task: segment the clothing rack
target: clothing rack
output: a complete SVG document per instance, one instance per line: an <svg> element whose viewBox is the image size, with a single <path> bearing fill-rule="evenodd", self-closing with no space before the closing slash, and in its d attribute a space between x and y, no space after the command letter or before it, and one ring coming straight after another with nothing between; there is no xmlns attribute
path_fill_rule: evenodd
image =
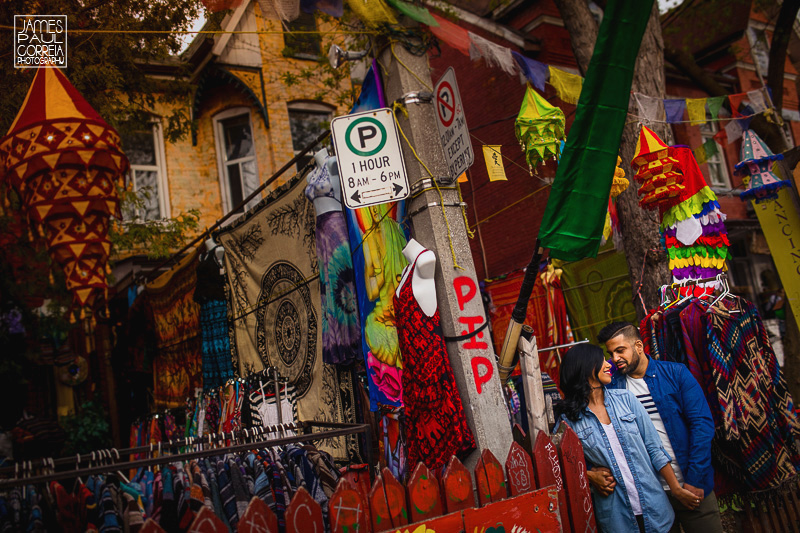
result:
<svg viewBox="0 0 800 533"><path fill-rule="evenodd" d="M215 434L203 437L193 437L176 441L171 441L165 446L156 446L152 445L134 448L102 450L76 456L56 459L44 458L39 465L33 461L19 462L17 466L0 469L0 475L6 478L0 480L0 491L20 486L133 469L250 450L256 448L269 448L303 442L316 441L358 433L364 433L366 438L368 464L371 464L371 444L370 426L366 424L358 424L310 421L297 424L276 426L236 432ZM167 454L160 457L129 461L119 462L119 456L131 454L161 452L182 447L198 447L211 446L225 442L225 440L237 441L244 440L248 442L173 454ZM312 430L316 427L328 429L293 436L256 440L264 433L272 433L284 430ZM104 464L82 468L69 469L56 472L55 467L99 460L97 455ZM51 469L50 473L33 476L26 475L36 467L44 470ZM23 465L23 477L19 477L19 464Z"/></svg>

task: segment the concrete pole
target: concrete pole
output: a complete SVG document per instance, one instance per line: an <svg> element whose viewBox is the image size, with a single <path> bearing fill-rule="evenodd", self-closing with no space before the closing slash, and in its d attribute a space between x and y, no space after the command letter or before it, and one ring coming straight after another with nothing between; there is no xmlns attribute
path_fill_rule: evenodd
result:
<svg viewBox="0 0 800 533"><path fill-rule="evenodd" d="M458 193L451 184L442 188L447 223L442 211L442 201L422 164L418 161L401 135L401 143L412 192L425 191L406 203L415 239L437 255L436 282L437 298L443 332L446 337L460 336L474 331L487 321L475 271ZM458 342L447 342L448 354L468 421L478 447L463 463L470 469L475 465L484 449L489 449L500 462L505 460L512 442L512 434L503 396L490 333L488 326L471 339ZM421 159L436 178L448 177L448 168L437 128L434 103L408 103L408 118L398 111L397 115L401 128ZM386 96L389 105L412 91L433 91L427 55L414 57L399 44L394 44L394 54L389 46L385 48L377 59L382 66ZM457 264L462 268L454 268L451 242Z"/></svg>

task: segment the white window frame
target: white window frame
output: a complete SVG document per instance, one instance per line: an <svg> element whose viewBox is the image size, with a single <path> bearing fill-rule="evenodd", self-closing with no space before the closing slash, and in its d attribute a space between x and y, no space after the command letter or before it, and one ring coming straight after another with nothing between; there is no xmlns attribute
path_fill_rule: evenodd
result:
<svg viewBox="0 0 800 533"><path fill-rule="evenodd" d="M719 123L709 119L705 124L699 126L702 142L703 145L711 138L717 145L717 153L706 160L709 170L708 176L704 176L707 180L709 187L716 191L727 191L731 189L731 182L724 150L724 148L714 137L719 131ZM725 183L723 184L713 184L711 181L711 165L708 163L720 165L721 173Z"/></svg>
<svg viewBox="0 0 800 533"><path fill-rule="evenodd" d="M162 124L160 118L155 118L151 121L152 133L152 137L154 146L155 164L153 165L130 164L130 168L128 176L131 189L134 193L138 193L138 188L136 184L136 171L155 171L157 175L158 198L159 204L160 220L166 219L171 217L171 212L169 198L169 185L167 175L165 149ZM136 210L135 216L131 219L124 222L134 222L141 223L146 221L141 216L139 210Z"/></svg>
<svg viewBox="0 0 800 533"><path fill-rule="evenodd" d="M256 152L255 131L253 124L251 108L246 107L235 107L216 114L213 119L213 124L218 172L222 202L223 213L228 213L235 207L232 203L229 178L227 174L227 165L234 163L240 164L253 160L255 167L255 171L260 183L260 177ZM224 120L247 114L248 122L253 138L253 148L251 156L230 161L225 161L226 154L223 124ZM243 209L246 211L258 202L261 198L255 198ZM243 189L243 200L253 191L247 192ZM243 175L240 170L240 179Z"/></svg>

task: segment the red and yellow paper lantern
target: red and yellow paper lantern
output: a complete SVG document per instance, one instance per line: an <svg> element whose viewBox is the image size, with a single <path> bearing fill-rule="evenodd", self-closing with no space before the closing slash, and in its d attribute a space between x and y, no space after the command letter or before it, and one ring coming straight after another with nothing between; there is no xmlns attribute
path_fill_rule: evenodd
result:
<svg viewBox="0 0 800 533"><path fill-rule="evenodd" d="M128 160L121 150L119 134L101 118L58 69L44 68L37 72L22 107L5 137L0 142L0 166L4 183L18 193L29 221L45 238L51 258L61 266L66 276L66 284L73 296L73 307L83 315L83 309L93 305L98 295L107 293L106 275L111 247L108 235L111 216L120 217L119 199L115 185L124 186L124 177L129 168Z"/></svg>

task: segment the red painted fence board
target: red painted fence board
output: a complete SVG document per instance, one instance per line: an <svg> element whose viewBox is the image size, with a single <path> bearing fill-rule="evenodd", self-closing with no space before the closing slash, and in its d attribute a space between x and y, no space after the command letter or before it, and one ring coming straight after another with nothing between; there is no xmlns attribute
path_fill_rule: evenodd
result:
<svg viewBox="0 0 800 533"><path fill-rule="evenodd" d="M586 466L581 443L573 430L568 425L559 446L564 481L572 532L589 532L593 533L597 531L590 489L586 471Z"/></svg>
<svg viewBox="0 0 800 533"><path fill-rule="evenodd" d="M195 519L189 529L189 533L227 533L228 529L220 519L207 507L203 507L197 514Z"/></svg>
<svg viewBox="0 0 800 533"><path fill-rule="evenodd" d="M469 472L457 457L452 456L448 464L443 477L443 489L446 512L450 513L474 507L474 499L472 479Z"/></svg>
<svg viewBox="0 0 800 533"><path fill-rule="evenodd" d="M557 449L548 435L543 432L539 432L534 445L534 457L537 486L540 488L553 485L557 491L559 496L559 502L558 506L561 514L561 522L567 530L569 527L569 519L565 492L558 453Z"/></svg>
<svg viewBox="0 0 800 533"><path fill-rule="evenodd" d="M507 478L511 496L516 496L531 491L535 488L532 463L531 458L518 442L513 442L509 450L505 465Z"/></svg>
<svg viewBox="0 0 800 533"><path fill-rule="evenodd" d="M369 494L370 513L373 530L377 532L392 529L409 523L408 506L406 500L405 488L399 483L388 468L384 468L382 473L378 475Z"/></svg>
<svg viewBox="0 0 800 533"><path fill-rule="evenodd" d="M478 492L479 501L482 506L492 502L496 502L508 496L503 469L498 461L488 448L484 449L474 471Z"/></svg>
<svg viewBox="0 0 800 533"><path fill-rule="evenodd" d="M420 462L415 469L408 484L408 500L411 513L411 521L416 522L426 520L443 515L443 509L438 481L433 474L424 464Z"/></svg>
<svg viewBox="0 0 800 533"><path fill-rule="evenodd" d="M267 504L259 498L254 496L249 503L245 513L239 520L238 529L238 533L278 533L278 523L277 518Z"/></svg>
<svg viewBox="0 0 800 533"><path fill-rule="evenodd" d="M325 529L321 507L310 495L305 488L299 487L286 512L286 529L287 533L324 533Z"/></svg>
<svg viewBox="0 0 800 533"><path fill-rule="evenodd" d="M368 519L367 506L359 492L348 479L340 478L336 489L328 502L331 533L343 533L364 532L368 531Z"/></svg>
<svg viewBox="0 0 800 533"><path fill-rule="evenodd" d="M540 489L514 498L491 503L481 509L470 509L463 511L465 531L471 533L475 532L496 533L527 532L558 533L562 531L558 508L558 500L555 492L550 489Z"/></svg>

